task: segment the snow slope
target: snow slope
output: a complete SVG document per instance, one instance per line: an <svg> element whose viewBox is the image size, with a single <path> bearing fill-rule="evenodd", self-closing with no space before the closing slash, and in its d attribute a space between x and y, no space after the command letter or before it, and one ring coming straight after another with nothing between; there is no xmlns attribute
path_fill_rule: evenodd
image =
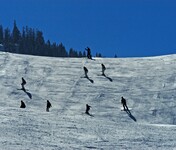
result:
<svg viewBox="0 0 176 150"><path fill-rule="evenodd" d="M12 54L3 52L0 52L0 89L1 93L0 108L0 150L58 150L62 149L66 150L79 149L124 150L136 149L143 150L147 149L171 150L176 149L176 59L176 55L142 58L95 58L95 61L84 58L79 59L75 58L58 58L42 57ZM127 103L131 110L131 115L121 110L121 106L120 102L121 96L127 99ZM25 78L27 82L26 88L28 89L27 93L17 89L21 88L21 77ZM84 113L86 103L92 106L90 112L94 117L89 116ZM88 76L94 83L84 77L83 65L89 69ZM108 68L105 70L106 77L101 76L101 62ZM50 100L52 107L49 112L46 112L46 100ZM21 99L25 102L27 107L24 109L19 108Z"/></svg>

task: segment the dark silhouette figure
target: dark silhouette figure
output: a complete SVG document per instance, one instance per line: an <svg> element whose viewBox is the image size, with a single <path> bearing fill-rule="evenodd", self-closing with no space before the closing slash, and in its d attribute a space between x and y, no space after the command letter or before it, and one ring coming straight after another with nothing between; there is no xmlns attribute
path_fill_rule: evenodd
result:
<svg viewBox="0 0 176 150"><path fill-rule="evenodd" d="M121 98L121 102L125 111L129 111L129 110L126 103L126 98L125 100L122 96Z"/></svg>
<svg viewBox="0 0 176 150"><path fill-rule="evenodd" d="M93 80L89 78L87 74L88 74L88 70L84 65L83 70L84 68L85 78L87 78L91 83L95 83L94 82Z"/></svg>
<svg viewBox="0 0 176 150"><path fill-rule="evenodd" d="M47 100L46 112L47 111L48 113L51 106L52 108L52 106L49 100Z"/></svg>
<svg viewBox="0 0 176 150"><path fill-rule="evenodd" d="M22 78L22 83L21 84L22 88L16 90L21 90L25 92L30 99L32 99L32 94L26 91L29 91L25 89L24 85L27 83L23 77Z"/></svg>
<svg viewBox="0 0 176 150"><path fill-rule="evenodd" d="M126 112L131 119L136 122L137 122L136 118L133 116L128 108L126 102L126 98L125 100L122 96L121 98L121 102L123 106L124 110L125 112L126 110Z"/></svg>
<svg viewBox="0 0 176 150"><path fill-rule="evenodd" d="M89 47L85 48L85 49L87 52L87 57L88 59L92 59L91 51Z"/></svg>
<svg viewBox="0 0 176 150"><path fill-rule="evenodd" d="M89 115L90 115L89 111L91 106L87 104L86 105L86 109L85 113Z"/></svg>
<svg viewBox="0 0 176 150"><path fill-rule="evenodd" d="M88 78L88 74L87 76L88 72L88 70L84 65L83 70L84 68L85 77Z"/></svg>
<svg viewBox="0 0 176 150"><path fill-rule="evenodd" d="M102 68L102 76L103 76L108 79L108 80L112 82L113 80L109 77L105 75L105 72L106 68L104 64L101 64Z"/></svg>
<svg viewBox="0 0 176 150"><path fill-rule="evenodd" d="M104 73L106 69L105 65L103 64L101 64L102 68L102 75L105 76L105 73Z"/></svg>
<svg viewBox="0 0 176 150"><path fill-rule="evenodd" d="M25 79L22 77L22 84L21 82L22 89L25 93L26 91L26 90L24 86L26 83Z"/></svg>
<svg viewBox="0 0 176 150"><path fill-rule="evenodd" d="M26 107L25 103L21 100L21 104L20 108L26 108Z"/></svg>
<svg viewBox="0 0 176 150"><path fill-rule="evenodd" d="M25 79L22 77L22 81L21 85L24 86L26 83Z"/></svg>

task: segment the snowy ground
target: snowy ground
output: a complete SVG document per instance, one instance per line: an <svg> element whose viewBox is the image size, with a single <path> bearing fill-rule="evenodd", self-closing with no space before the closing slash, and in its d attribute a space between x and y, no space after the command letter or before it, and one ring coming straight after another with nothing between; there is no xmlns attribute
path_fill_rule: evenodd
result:
<svg viewBox="0 0 176 150"><path fill-rule="evenodd" d="M77 149L126 150L151 150L176 150L176 59L176 55L142 58L96 58L96 60L88 60L85 58L78 59L74 58L55 58L20 55L0 52L0 89L1 93L0 108L0 149L3 150L58 150L62 149L67 150ZM131 115L121 110L121 106L120 102L121 96L127 99L127 103L131 110ZM25 78L27 82L26 88L28 89L27 93L16 89L21 88L21 77ZM95 82L92 83L84 77L83 66L85 66L89 69L88 76ZM84 114L86 103L92 106L90 112L94 117ZM101 76L101 62L105 65L107 69L105 73L107 77ZM53 107L50 110L50 112L46 112L46 103L47 99L51 102ZM19 108L21 99L28 105L25 109Z"/></svg>

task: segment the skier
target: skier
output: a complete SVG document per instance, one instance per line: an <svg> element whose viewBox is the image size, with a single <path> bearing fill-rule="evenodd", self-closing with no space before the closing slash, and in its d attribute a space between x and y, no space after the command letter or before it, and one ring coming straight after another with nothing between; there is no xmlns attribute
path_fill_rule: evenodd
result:
<svg viewBox="0 0 176 150"><path fill-rule="evenodd" d="M102 75L105 76L105 73L104 73L106 69L105 65L104 64L100 64L102 65Z"/></svg>
<svg viewBox="0 0 176 150"><path fill-rule="evenodd" d="M20 108L25 108L26 107L25 103L21 100L21 104Z"/></svg>
<svg viewBox="0 0 176 150"><path fill-rule="evenodd" d="M87 57L88 59L92 59L91 52L90 48L88 47L84 49L87 51Z"/></svg>
<svg viewBox="0 0 176 150"><path fill-rule="evenodd" d="M49 108L52 107L52 106L49 100L47 100L47 102L46 111L49 112Z"/></svg>
<svg viewBox="0 0 176 150"><path fill-rule="evenodd" d="M22 84L21 82L22 90L25 91L27 90L25 89L24 86L26 83L26 82L22 76Z"/></svg>
<svg viewBox="0 0 176 150"><path fill-rule="evenodd" d="M85 77L88 78L87 72L88 74L88 70L84 65L83 70L84 68Z"/></svg>
<svg viewBox="0 0 176 150"><path fill-rule="evenodd" d="M121 102L125 111L128 111L129 110L126 103L126 99L122 97L121 98Z"/></svg>
<svg viewBox="0 0 176 150"><path fill-rule="evenodd" d="M86 109L85 113L89 115L90 115L89 112L91 106L87 104L86 105Z"/></svg>

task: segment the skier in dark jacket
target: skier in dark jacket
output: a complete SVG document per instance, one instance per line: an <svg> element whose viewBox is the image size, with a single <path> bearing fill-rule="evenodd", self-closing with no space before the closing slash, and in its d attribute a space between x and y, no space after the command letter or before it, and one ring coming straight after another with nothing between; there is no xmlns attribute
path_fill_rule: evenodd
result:
<svg viewBox="0 0 176 150"><path fill-rule="evenodd" d="M26 83L25 79L22 77L22 84L21 82L22 90L25 91L26 91L25 87L24 86Z"/></svg>
<svg viewBox="0 0 176 150"><path fill-rule="evenodd" d="M25 103L21 100L21 104L20 108L25 108L26 107Z"/></svg>
<svg viewBox="0 0 176 150"><path fill-rule="evenodd" d="M89 112L91 106L87 104L86 105L86 109L85 113L89 115L90 115Z"/></svg>
<svg viewBox="0 0 176 150"><path fill-rule="evenodd" d="M104 73L106 69L105 65L103 64L101 64L102 68L102 75L105 76L105 73Z"/></svg>
<svg viewBox="0 0 176 150"><path fill-rule="evenodd" d="M126 103L126 99L122 97L121 98L121 102L125 111L126 109L128 111L129 110Z"/></svg>
<svg viewBox="0 0 176 150"><path fill-rule="evenodd" d="M47 100L46 112L47 111L48 113L51 106L52 108L52 106L49 100Z"/></svg>
<svg viewBox="0 0 176 150"><path fill-rule="evenodd" d="M85 48L85 49L87 52L87 57L88 59L92 59L91 51L89 47Z"/></svg>
<svg viewBox="0 0 176 150"><path fill-rule="evenodd" d="M88 78L87 72L88 74L88 70L84 65L83 70L84 68L85 77Z"/></svg>

